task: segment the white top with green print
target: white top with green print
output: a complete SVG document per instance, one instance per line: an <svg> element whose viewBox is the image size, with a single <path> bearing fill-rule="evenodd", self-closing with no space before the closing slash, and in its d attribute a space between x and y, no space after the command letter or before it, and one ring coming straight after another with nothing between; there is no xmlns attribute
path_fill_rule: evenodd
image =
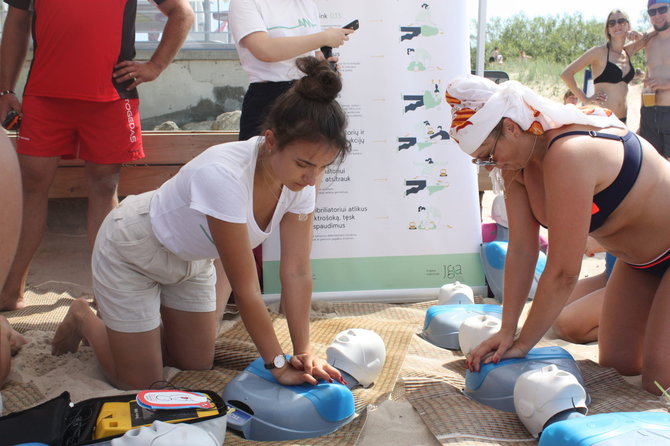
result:
<svg viewBox="0 0 670 446"><path fill-rule="evenodd" d="M295 66L295 58L278 62L263 62L254 57L249 50L239 43L244 37L255 32L267 32L270 37L300 36L321 32L318 9L313 0L231 0L229 8L229 23L242 67L248 73L250 82L263 82L270 81L274 82L296 80L302 75ZM304 55L314 55L313 51Z"/></svg>

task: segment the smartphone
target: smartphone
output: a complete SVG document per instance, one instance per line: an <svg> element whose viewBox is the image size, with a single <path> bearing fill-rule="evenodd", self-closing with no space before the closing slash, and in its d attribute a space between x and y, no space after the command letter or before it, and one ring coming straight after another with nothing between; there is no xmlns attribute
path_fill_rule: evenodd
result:
<svg viewBox="0 0 670 446"><path fill-rule="evenodd" d="M356 19L351 22L347 24L342 27L344 29L348 29L357 30L359 27L359 21L360 20ZM320 48L320 49L326 59L327 59L332 56L332 47L326 46L324 46ZM330 62L331 67L335 70L336 70L336 65L334 62Z"/></svg>
<svg viewBox="0 0 670 446"><path fill-rule="evenodd" d="M359 28L359 21L360 20L356 19L351 22L347 24L342 27L343 29L347 29L358 30Z"/></svg>
<svg viewBox="0 0 670 446"><path fill-rule="evenodd" d="M15 110L10 110L2 124L5 129L15 131L19 129L21 121L21 117Z"/></svg>

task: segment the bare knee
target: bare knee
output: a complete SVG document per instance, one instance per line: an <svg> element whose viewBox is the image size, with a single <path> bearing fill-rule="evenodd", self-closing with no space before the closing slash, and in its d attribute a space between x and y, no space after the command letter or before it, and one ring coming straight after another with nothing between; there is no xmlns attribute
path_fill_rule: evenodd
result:
<svg viewBox="0 0 670 446"><path fill-rule="evenodd" d="M179 358L171 357L171 365L177 368L184 370L211 370L213 366L213 359L214 361L213 354L211 356L199 357L195 358L191 357L183 358Z"/></svg>
<svg viewBox="0 0 670 446"><path fill-rule="evenodd" d="M583 343L585 336L585 327L579 327L572 318L562 312L552 326L557 337L566 341L574 343Z"/></svg>
<svg viewBox="0 0 670 446"><path fill-rule="evenodd" d="M142 375L144 376L133 375L113 378L109 379L113 386L122 390L145 389L154 388L158 382L159 383L163 381L163 374L162 373L151 376Z"/></svg>
<svg viewBox="0 0 670 446"><path fill-rule="evenodd" d="M623 354L615 352L608 353L600 349L599 352L599 363L601 366L613 368L619 373L624 376L630 376L639 375L642 369L641 364L641 360L637 361Z"/></svg>
<svg viewBox="0 0 670 446"><path fill-rule="evenodd" d="M113 175L100 178L89 178L90 192L90 196L100 198L116 197L119 180L118 173L117 175Z"/></svg>

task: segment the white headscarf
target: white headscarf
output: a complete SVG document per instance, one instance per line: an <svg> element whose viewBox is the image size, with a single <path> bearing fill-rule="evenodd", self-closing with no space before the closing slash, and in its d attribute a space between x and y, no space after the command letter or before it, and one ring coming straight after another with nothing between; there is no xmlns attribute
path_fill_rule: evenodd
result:
<svg viewBox="0 0 670 446"><path fill-rule="evenodd" d="M601 128L608 127L626 128L609 109L592 106L578 108L571 104L564 105L543 97L516 81L508 81L498 85L492 81L483 77L471 75L465 75L453 79L446 88L445 98L452 108L452 122L450 132L451 136L468 155L476 151L504 116L510 118L524 130L536 135L541 135L547 130L570 124L582 124Z"/></svg>

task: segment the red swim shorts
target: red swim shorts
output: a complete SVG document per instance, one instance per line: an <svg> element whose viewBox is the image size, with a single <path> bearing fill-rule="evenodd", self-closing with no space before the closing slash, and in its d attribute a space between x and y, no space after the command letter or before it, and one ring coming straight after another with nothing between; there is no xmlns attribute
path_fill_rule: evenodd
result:
<svg viewBox="0 0 670 446"><path fill-rule="evenodd" d="M17 141L17 152L21 154L45 157L61 156L65 158L78 158L98 164L117 164L143 158L144 154L142 146L138 99L121 99L110 102L101 102L34 96L25 96L22 107L23 117Z"/></svg>

